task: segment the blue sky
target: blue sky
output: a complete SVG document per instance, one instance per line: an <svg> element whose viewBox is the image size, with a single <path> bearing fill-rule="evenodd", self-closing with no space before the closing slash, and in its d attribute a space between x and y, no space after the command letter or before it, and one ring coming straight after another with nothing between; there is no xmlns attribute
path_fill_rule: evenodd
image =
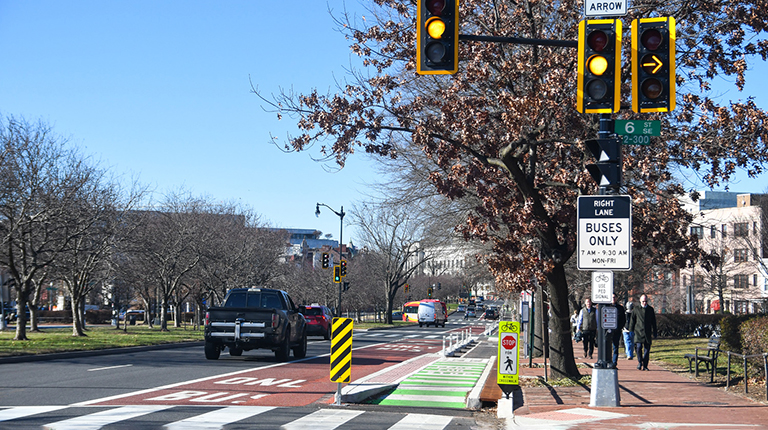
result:
<svg viewBox="0 0 768 430"><path fill-rule="evenodd" d="M319 218L313 214L317 201L347 211L367 194L366 184L377 180L372 173L373 162L360 153L349 158L346 166L340 173L329 173L307 153L285 154L269 142L271 134L281 138L296 128L290 117L278 122L274 113L263 112L261 101L250 92L250 79L265 93L276 93L282 88L304 93L317 86L321 92L334 91L334 79L343 79L350 62L356 62L343 35L338 32L324 0L183 1L179 0L82 1L0 0L0 116L18 115L30 121L43 120L118 175L135 175L160 192L184 187L193 193L224 201L238 201L253 208L274 226L318 229L339 238L339 218L324 207ZM743 181L731 187L733 191L763 192L768 181ZM358 17L366 13L356 0L345 3ZM331 1L335 14L342 13L343 2ZM758 104L765 106L766 96L763 90L756 94ZM345 225L345 243L354 231Z"/></svg>

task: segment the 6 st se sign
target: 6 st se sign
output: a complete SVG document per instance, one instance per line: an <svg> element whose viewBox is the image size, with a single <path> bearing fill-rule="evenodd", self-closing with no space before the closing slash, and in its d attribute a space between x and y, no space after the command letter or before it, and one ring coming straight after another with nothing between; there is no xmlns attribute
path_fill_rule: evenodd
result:
<svg viewBox="0 0 768 430"><path fill-rule="evenodd" d="M579 270L631 270L631 202L629 196L580 196L577 203L578 231L578 241L577 257Z"/></svg>

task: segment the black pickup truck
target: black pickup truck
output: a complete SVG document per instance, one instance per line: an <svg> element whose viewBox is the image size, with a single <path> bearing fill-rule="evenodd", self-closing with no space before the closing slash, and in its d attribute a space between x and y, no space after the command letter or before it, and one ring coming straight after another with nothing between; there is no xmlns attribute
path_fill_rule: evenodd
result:
<svg viewBox="0 0 768 430"><path fill-rule="evenodd" d="M291 349L295 358L305 358L307 349L306 320L301 312L301 308L296 306L286 292L280 290L263 288L235 288L227 293L222 306L209 308L206 314L205 325L205 357L211 360L218 359L222 350L227 347L231 356L239 356L245 351L261 348L273 350L278 361L288 361Z"/></svg>

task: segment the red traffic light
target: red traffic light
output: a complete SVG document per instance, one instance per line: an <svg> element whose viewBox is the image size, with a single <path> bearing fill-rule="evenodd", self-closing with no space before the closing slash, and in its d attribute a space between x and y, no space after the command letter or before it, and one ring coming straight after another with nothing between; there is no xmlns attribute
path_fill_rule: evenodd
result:
<svg viewBox="0 0 768 430"><path fill-rule="evenodd" d="M441 16L446 4L445 0L426 0L426 8L432 15Z"/></svg>
<svg viewBox="0 0 768 430"><path fill-rule="evenodd" d="M654 51L658 49L662 42L661 34L658 29L649 29L644 31L641 36L641 43L646 49Z"/></svg>
<svg viewBox="0 0 768 430"><path fill-rule="evenodd" d="M593 50L598 52L602 52L606 47L608 43L608 37L605 32L598 30L590 32L587 38L587 43L589 47Z"/></svg>

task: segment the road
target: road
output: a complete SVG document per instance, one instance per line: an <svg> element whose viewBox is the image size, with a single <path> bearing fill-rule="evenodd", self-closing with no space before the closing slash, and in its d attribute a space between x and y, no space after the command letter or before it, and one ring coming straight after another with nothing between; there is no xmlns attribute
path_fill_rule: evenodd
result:
<svg viewBox="0 0 768 430"><path fill-rule="evenodd" d="M3 364L3 388L0 395L0 428L98 429L103 428L219 428L226 424L228 428L297 428L310 420L313 428L413 428L413 422L433 423L435 428L466 428L475 421L470 412L461 410L450 411L431 409L394 410L373 406L361 409L335 407L331 405L337 384L329 382L329 342L319 337L309 337L307 358L286 363L277 363L271 350L246 351L241 357L231 357L226 352L216 361L205 360L202 345L112 355L82 357L33 362ZM355 331L353 338L352 381L414 357L441 350L443 334L459 330L471 322L462 321L462 315L453 315L445 328L410 327L377 331Z"/></svg>

